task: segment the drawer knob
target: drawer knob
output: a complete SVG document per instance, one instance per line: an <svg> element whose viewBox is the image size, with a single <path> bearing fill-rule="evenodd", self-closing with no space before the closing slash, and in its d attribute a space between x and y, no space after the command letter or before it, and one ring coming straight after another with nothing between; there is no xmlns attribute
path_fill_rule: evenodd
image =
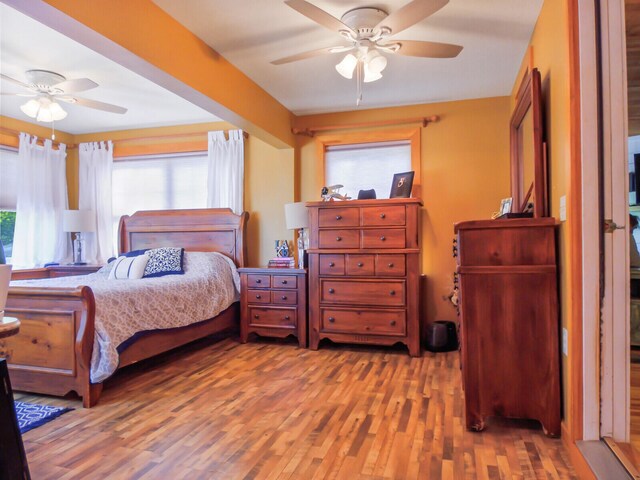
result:
<svg viewBox="0 0 640 480"><path fill-rule="evenodd" d="M282 295L281 298L282 300L286 300L287 298L287 296L286 295Z"/></svg>
<svg viewBox="0 0 640 480"><path fill-rule="evenodd" d="M259 294L254 297L257 299L261 299L262 298L260 294Z"/></svg>
<svg viewBox="0 0 640 480"><path fill-rule="evenodd" d="M342 219L342 216L340 215L336 215L335 219L339 221L340 220Z"/></svg>
<svg viewBox="0 0 640 480"><path fill-rule="evenodd" d="M257 279L256 282L258 284L262 283L262 280L261 279Z"/></svg>
<svg viewBox="0 0 640 480"><path fill-rule="evenodd" d="M390 323L391 326L395 326L396 325L396 321L394 320L393 319Z"/></svg>
<svg viewBox="0 0 640 480"><path fill-rule="evenodd" d="M394 267L394 263L389 263L388 266L388 268L392 268Z"/></svg>
<svg viewBox="0 0 640 480"><path fill-rule="evenodd" d="M331 294L332 294L336 291L332 288L329 288L328 292Z"/></svg>
<svg viewBox="0 0 640 480"><path fill-rule="evenodd" d="M342 240L343 239L339 236L337 236L336 238L336 242L337 240L338 242Z"/></svg>
<svg viewBox="0 0 640 480"><path fill-rule="evenodd" d="M385 241L386 240L385 236L381 236L380 239L381 241Z"/></svg>
<svg viewBox="0 0 640 480"><path fill-rule="evenodd" d="M335 322L335 318L333 317L329 317L328 320L330 323L334 323Z"/></svg>
<svg viewBox="0 0 640 480"><path fill-rule="evenodd" d="M329 265L329 267L334 267L335 265L335 263L334 262L330 262Z"/></svg>
<svg viewBox="0 0 640 480"><path fill-rule="evenodd" d="M391 290L390 293L391 296L395 296L396 295L396 291L395 290Z"/></svg>
<svg viewBox="0 0 640 480"><path fill-rule="evenodd" d="M259 315L258 314L254 314L254 318L257 319L259 319Z"/></svg>
<svg viewBox="0 0 640 480"><path fill-rule="evenodd" d="M285 320L289 320L290 318L290 316L286 315L284 318Z"/></svg>
<svg viewBox="0 0 640 480"><path fill-rule="evenodd" d="M288 283L287 280L282 280L281 284L282 283L284 285L286 285Z"/></svg>
<svg viewBox="0 0 640 480"><path fill-rule="evenodd" d="M384 219L386 217L385 213L381 213L380 216L381 219Z"/></svg>
<svg viewBox="0 0 640 480"><path fill-rule="evenodd" d="M362 262L358 262L357 265L359 267L363 267L364 264Z"/></svg>

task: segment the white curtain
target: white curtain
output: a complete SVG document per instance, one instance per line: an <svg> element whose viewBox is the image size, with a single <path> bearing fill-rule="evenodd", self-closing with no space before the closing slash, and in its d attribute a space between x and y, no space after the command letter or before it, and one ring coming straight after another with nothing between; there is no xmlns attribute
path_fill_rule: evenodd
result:
<svg viewBox="0 0 640 480"><path fill-rule="evenodd" d="M113 256L112 182L113 150L112 141L105 142L79 143L79 210L92 210L95 214L96 232L84 233L85 243L86 262L94 264L105 264L109 258Z"/></svg>
<svg viewBox="0 0 640 480"><path fill-rule="evenodd" d="M19 186L16 204L16 220L13 245L12 262L15 267L24 268L41 266L49 262L62 262L68 258L70 250L69 235L62 230L62 215L68 204L66 176L66 144L60 144L58 150L54 150L50 139L46 139L43 146L36 145L37 138L21 132L19 146L19 172L18 176Z"/></svg>
<svg viewBox="0 0 640 480"><path fill-rule="evenodd" d="M228 140L226 139L223 131L208 132L208 157L209 161L207 193L207 207L212 208L220 208L227 207L232 209L236 214L240 214L243 210L244 157L244 136L242 130L233 130L228 133Z"/></svg>

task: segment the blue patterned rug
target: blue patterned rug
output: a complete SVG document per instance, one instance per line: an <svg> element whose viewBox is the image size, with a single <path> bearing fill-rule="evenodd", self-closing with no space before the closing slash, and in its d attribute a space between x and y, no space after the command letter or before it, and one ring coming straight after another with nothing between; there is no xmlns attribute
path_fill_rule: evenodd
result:
<svg viewBox="0 0 640 480"><path fill-rule="evenodd" d="M55 407L44 405L32 404L16 401L15 402L15 408L21 434L23 434L54 419L59 416L74 409L70 408Z"/></svg>

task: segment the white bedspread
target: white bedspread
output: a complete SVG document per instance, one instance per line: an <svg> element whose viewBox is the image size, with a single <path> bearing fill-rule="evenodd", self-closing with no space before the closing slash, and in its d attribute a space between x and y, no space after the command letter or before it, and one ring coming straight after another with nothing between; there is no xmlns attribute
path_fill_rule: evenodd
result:
<svg viewBox="0 0 640 480"><path fill-rule="evenodd" d="M87 275L11 282L11 286L45 286L71 288L83 285L90 286L96 299L95 336L91 367L91 383L102 382L114 373L119 363L117 347L140 332L185 326L214 317L227 308L239 298L240 282L238 273L232 260L220 253L185 252L184 261L185 274L135 280L108 280L110 265L93 274Z"/></svg>

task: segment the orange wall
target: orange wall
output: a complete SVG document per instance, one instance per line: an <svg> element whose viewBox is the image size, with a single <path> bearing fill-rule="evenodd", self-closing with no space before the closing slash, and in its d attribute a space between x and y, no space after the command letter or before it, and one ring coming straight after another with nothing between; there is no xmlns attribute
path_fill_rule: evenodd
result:
<svg viewBox="0 0 640 480"><path fill-rule="evenodd" d="M540 70L542 81L542 93L544 101L544 113L549 169L549 202L551 216L559 218L560 197L566 196L567 209L571 203L569 185L569 177L571 153L570 121L569 62L569 24L567 0L545 0L530 42L531 53L526 55L513 88L512 97L513 103L522 76L529 63ZM562 222L559 231L559 248L560 312L562 325L571 332L570 317L571 290L570 263L571 246L567 240L571 221L571 211L567 211L567 222ZM562 365L565 421L567 421L566 414L569 410L569 365L567 358L563 354Z"/></svg>
<svg viewBox="0 0 640 480"><path fill-rule="evenodd" d="M450 294L455 263L452 254L453 224L460 221L488 218L498 209L502 198L509 196L509 131L510 97L492 98L410 106L299 117L295 126L302 128L311 126L330 125L439 115L442 119L421 130L421 178L424 206L421 219L422 247L422 272L428 276L427 288L423 295L426 300L426 322L443 319L454 320L456 316L455 310L443 296ZM305 201L319 200L322 181L316 174L317 159L315 140L307 137L298 137L300 198Z"/></svg>

